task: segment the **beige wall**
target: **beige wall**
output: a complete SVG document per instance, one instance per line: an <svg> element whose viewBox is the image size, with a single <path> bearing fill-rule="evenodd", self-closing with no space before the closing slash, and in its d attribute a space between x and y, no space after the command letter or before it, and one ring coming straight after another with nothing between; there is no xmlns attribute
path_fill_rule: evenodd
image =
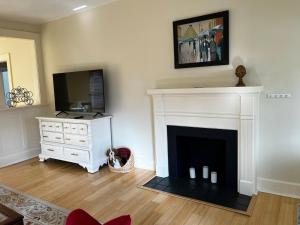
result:
<svg viewBox="0 0 300 225"><path fill-rule="evenodd" d="M104 67L106 76L109 111L113 116L113 140L115 146L127 146L135 151L138 166L149 167L153 166L153 138L151 109L151 100L146 94L147 89L157 87L191 87L235 85L236 79L233 74L233 67L240 63L244 63L248 69L246 81L248 85L264 85L266 92L277 91L292 92L292 99L278 100L266 99L264 93L262 100L261 148L258 154L259 177L300 183L300 118L300 91L299 87L300 79L299 73L300 69L299 56L300 42L299 15L300 1L296 0L277 1L271 0L250 0L246 1L234 0L121 0L111 4L47 24L43 27L42 36L49 103L53 103L52 73L79 69ZM230 9L230 66L224 66L175 70L173 63L173 48L172 21L195 16Z"/></svg>

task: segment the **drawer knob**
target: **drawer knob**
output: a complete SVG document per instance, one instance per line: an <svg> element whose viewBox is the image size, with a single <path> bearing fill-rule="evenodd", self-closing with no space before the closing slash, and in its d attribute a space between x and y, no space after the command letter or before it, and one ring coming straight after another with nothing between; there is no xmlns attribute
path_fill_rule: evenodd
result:
<svg viewBox="0 0 300 225"><path fill-rule="evenodd" d="M72 128L74 130L77 128Z"/></svg>
<svg viewBox="0 0 300 225"><path fill-rule="evenodd" d="M47 127L44 125L42 125L42 127Z"/></svg>
<svg viewBox="0 0 300 225"><path fill-rule="evenodd" d="M48 138L48 136L43 136L43 138Z"/></svg>
<svg viewBox="0 0 300 225"><path fill-rule="evenodd" d="M80 140L80 142L85 142L85 140Z"/></svg>
<svg viewBox="0 0 300 225"><path fill-rule="evenodd" d="M54 150L52 149L47 149L47 151L54 152Z"/></svg>
<svg viewBox="0 0 300 225"><path fill-rule="evenodd" d="M51 128L54 126L49 126Z"/></svg>
<svg viewBox="0 0 300 225"><path fill-rule="evenodd" d="M71 153L72 156L77 156L79 155L75 153Z"/></svg>
<svg viewBox="0 0 300 225"><path fill-rule="evenodd" d="M62 138L60 137L56 137L56 139L60 140Z"/></svg>
<svg viewBox="0 0 300 225"><path fill-rule="evenodd" d="M69 138L64 139L70 141L72 139Z"/></svg>
<svg viewBox="0 0 300 225"><path fill-rule="evenodd" d="M59 128L61 126L56 126L56 128Z"/></svg>

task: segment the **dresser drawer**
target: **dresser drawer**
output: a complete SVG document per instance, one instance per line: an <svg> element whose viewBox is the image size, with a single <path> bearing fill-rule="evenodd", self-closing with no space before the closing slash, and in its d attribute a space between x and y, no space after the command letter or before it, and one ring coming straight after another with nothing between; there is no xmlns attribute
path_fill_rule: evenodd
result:
<svg viewBox="0 0 300 225"><path fill-rule="evenodd" d="M63 147L50 145L44 144L42 144L42 149L43 153L51 157L62 157L63 155Z"/></svg>
<svg viewBox="0 0 300 225"><path fill-rule="evenodd" d="M63 132L66 133L71 133L71 127L70 123L63 123Z"/></svg>
<svg viewBox="0 0 300 225"><path fill-rule="evenodd" d="M73 145L84 146L88 146L88 138L84 136L79 135L65 134L64 139L65 144Z"/></svg>
<svg viewBox="0 0 300 225"><path fill-rule="evenodd" d="M75 134L79 133L78 132L78 128L77 124L70 124L70 133Z"/></svg>
<svg viewBox="0 0 300 225"><path fill-rule="evenodd" d="M49 122L43 121L41 123L42 130L45 131L55 131L54 123L53 122Z"/></svg>
<svg viewBox="0 0 300 225"><path fill-rule="evenodd" d="M43 131L49 131L58 132L62 132L62 123L56 122L50 122L42 121L41 123L41 127Z"/></svg>
<svg viewBox="0 0 300 225"><path fill-rule="evenodd" d="M86 124L82 124L68 123L64 123L63 126L64 133L73 134L87 135L88 131L88 128Z"/></svg>
<svg viewBox="0 0 300 225"><path fill-rule="evenodd" d="M64 123L63 125L64 129L64 133L73 134L77 134L78 132L78 126L77 124L69 123Z"/></svg>
<svg viewBox="0 0 300 225"><path fill-rule="evenodd" d="M62 123L55 122L54 124L53 122L54 127L56 132L63 132Z"/></svg>
<svg viewBox="0 0 300 225"><path fill-rule="evenodd" d="M77 126L78 134L83 135L87 135L88 133L88 128L86 124L78 124Z"/></svg>
<svg viewBox="0 0 300 225"><path fill-rule="evenodd" d="M61 133L57 133L53 132L43 131L42 137L43 141L54 142L60 143L64 143L63 134Z"/></svg>
<svg viewBox="0 0 300 225"><path fill-rule="evenodd" d="M65 157L74 162L87 162L88 164L89 160L89 153L88 151L80 150L69 148L64 148L64 153Z"/></svg>

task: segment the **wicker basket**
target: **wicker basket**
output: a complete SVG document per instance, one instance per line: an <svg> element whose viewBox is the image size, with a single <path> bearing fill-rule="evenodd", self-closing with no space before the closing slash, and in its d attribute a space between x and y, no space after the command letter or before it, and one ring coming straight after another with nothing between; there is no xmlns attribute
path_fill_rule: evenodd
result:
<svg viewBox="0 0 300 225"><path fill-rule="evenodd" d="M125 165L120 168L115 168L111 166L109 162L108 161L108 166L111 172L120 173L127 173L131 172L134 168L134 157L132 153L132 151L128 160Z"/></svg>

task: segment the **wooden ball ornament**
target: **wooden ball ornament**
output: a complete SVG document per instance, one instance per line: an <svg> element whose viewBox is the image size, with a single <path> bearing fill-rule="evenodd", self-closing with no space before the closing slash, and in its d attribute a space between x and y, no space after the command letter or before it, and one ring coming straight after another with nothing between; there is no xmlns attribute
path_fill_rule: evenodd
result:
<svg viewBox="0 0 300 225"><path fill-rule="evenodd" d="M243 83L243 77L246 75L247 71L246 73L246 68L242 65L240 65L236 68L235 73L235 74L239 79L238 83L235 85L238 87L244 87L245 85L244 81Z"/></svg>

